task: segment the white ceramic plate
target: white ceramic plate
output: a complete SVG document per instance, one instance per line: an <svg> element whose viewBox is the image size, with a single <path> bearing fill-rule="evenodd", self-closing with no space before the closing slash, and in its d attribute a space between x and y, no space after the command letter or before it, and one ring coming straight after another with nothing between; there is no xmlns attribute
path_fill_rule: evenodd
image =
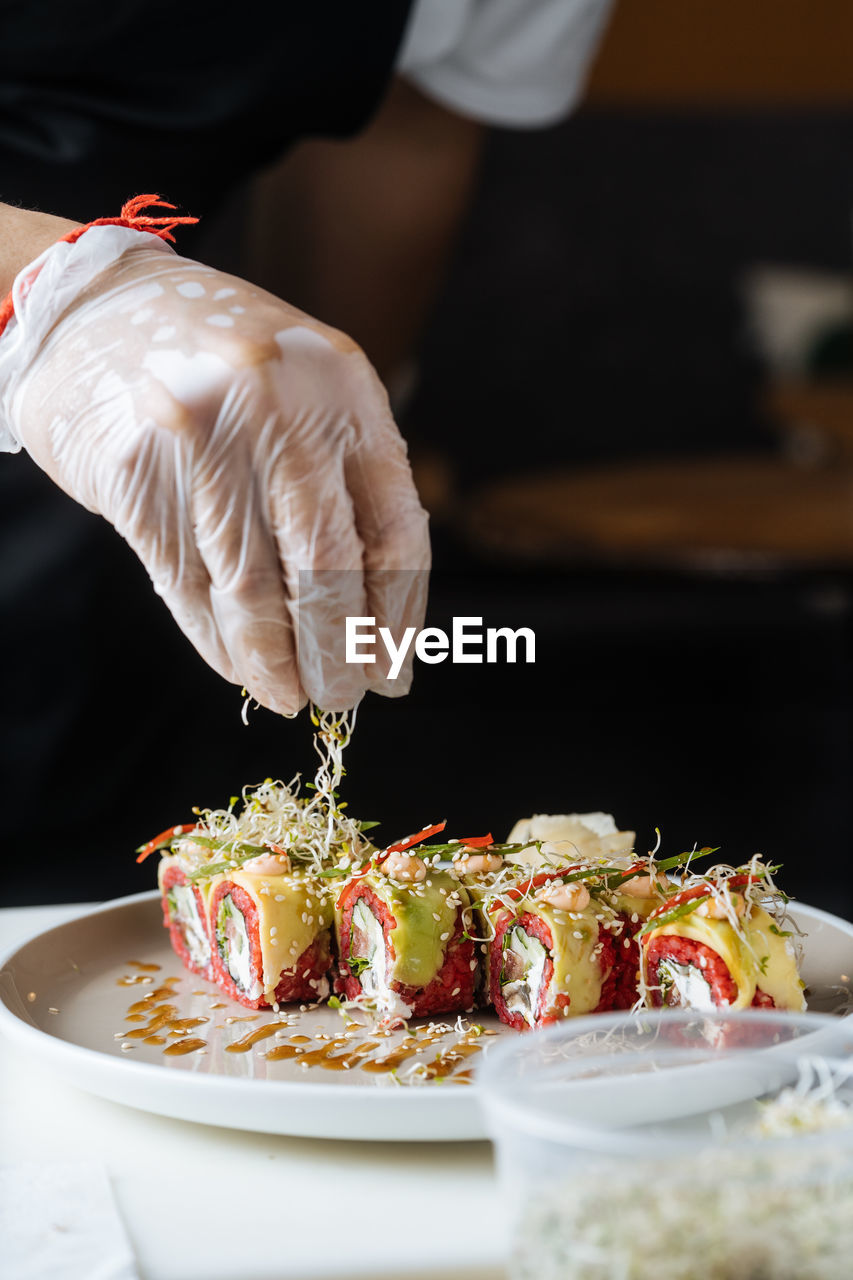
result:
<svg viewBox="0 0 853 1280"><path fill-rule="evenodd" d="M145 1110L190 1121L263 1132L315 1137L388 1140L466 1140L486 1136L474 1086L443 1081L439 1084L401 1085L390 1074L368 1074L357 1067L344 1073L303 1066L295 1059L270 1062L264 1054L296 1035L335 1037L343 1026L340 1013L324 1007L288 1015L291 1022L244 1054L225 1051L228 1044L274 1019L265 1011L249 1022L225 1022L226 1018L244 1018L252 1012L228 1001L215 986L183 970L161 926L157 891L119 900L45 932L14 950L0 969L0 1026L22 1051L33 1053L62 1072L64 1079L94 1094ZM834 1012L853 977L853 925L814 908L798 905L792 914L807 936L803 970L812 1009ZM165 1057L161 1046L124 1038L140 1024L127 1021L128 1006L168 978L176 978L174 1000L179 1017L208 1019L186 1034L206 1040L205 1051ZM498 1035L482 1037L483 1053L501 1037L517 1035L484 1013L477 1020ZM422 1060L428 1062L458 1038L452 1036L425 1047ZM381 1053L396 1048L401 1036L382 1046ZM137 977L136 985L120 985L125 977ZM410 1056L400 1073L417 1061ZM160 966L147 972L137 965Z"/></svg>

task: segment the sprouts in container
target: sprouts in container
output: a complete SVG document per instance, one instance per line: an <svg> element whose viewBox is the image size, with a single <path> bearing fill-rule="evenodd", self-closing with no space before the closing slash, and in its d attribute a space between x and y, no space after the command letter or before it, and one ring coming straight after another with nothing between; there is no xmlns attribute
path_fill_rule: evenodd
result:
<svg viewBox="0 0 853 1280"><path fill-rule="evenodd" d="M596 1015L496 1046L479 1067L478 1081L498 1159L502 1198L511 1216L510 1273L513 1280L784 1280L834 1280L848 1271L853 1251L853 1058L853 1024L841 1018L763 1011L732 1014L656 1011L635 1015Z"/></svg>

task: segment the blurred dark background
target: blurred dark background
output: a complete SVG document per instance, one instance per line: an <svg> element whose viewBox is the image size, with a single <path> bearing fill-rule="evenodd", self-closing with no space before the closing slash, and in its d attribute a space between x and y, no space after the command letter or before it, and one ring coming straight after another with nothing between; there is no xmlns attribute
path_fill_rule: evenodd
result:
<svg viewBox="0 0 853 1280"><path fill-rule="evenodd" d="M516 818L532 813L606 809L648 849L659 826L666 852L710 842L733 862L759 851L786 865L781 882L797 896L853 917L851 601L853 494L846 423L853 425L845 327L834 314L832 370L820 367L821 326L804 334L800 359L777 367L756 335L747 282L755 266L801 267L844 283L851 267L853 92L844 58L853 36L849 12L841 3L718 5L658 1L619 8L582 109L563 125L531 135L492 131L486 142L476 192L419 353L417 378L400 414L434 530L435 568L429 622L448 628L453 614L483 616L485 625L535 628L536 666L418 666L412 695L400 702L368 697L347 759L350 811L381 822L385 840L445 817L456 834L506 833ZM288 723L259 710L242 726L240 694L207 669L175 627L133 555L104 523L65 500L22 456L1 460L0 500L24 520L1 554L19 569L20 598L38 599L37 616L4 620L2 705L13 755L4 761L5 903L101 898L150 887L153 870L134 866L133 847L201 805L221 805L245 783L314 768L307 715ZM246 202L236 199L192 252L229 267L241 265L237 234L252 240ZM63 568L38 579L28 570L28 552L64 521ZM88 622L82 632L66 622L82 601ZM828 422L822 397L829 384L836 412Z"/></svg>

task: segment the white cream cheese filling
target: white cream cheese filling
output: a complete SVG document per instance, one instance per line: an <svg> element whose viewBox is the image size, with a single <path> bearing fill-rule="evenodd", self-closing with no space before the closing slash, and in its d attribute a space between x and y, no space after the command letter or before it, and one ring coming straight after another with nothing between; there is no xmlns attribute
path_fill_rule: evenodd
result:
<svg viewBox="0 0 853 1280"><path fill-rule="evenodd" d="M512 952L524 965L524 971L521 977L503 985L502 991L508 1010L512 1013L520 1014L528 1025L533 1026L538 1007L548 952L540 941L529 936L523 929L517 927L511 930L506 949Z"/></svg>
<svg viewBox="0 0 853 1280"><path fill-rule="evenodd" d="M356 903L352 916L352 927L361 931L367 939L367 952L368 966L362 969L359 975L363 992L384 1002L388 1000L392 994L387 978L387 961L384 934L382 926L361 898Z"/></svg>
<svg viewBox="0 0 853 1280"><path fill-rule="evenodd" d="M210 960L210 946L206 931L199 915L195 893L191 885L174 884L168 892L174 901L174 912L178 923L183 926L184 938L191 961L200 968L206 966Z"/></svg>
<svg viewBox="0 0 853 1280"><path fill-rule="evenodd" d="M690 965L681 965L670 959L661 959L658 968L658 981L665 993L674 989L678 997L677 1001L665 1000L666 1003L673 1003L701 1011L713 1011L718 1007L715 1003L710 986L697 967Z"/></svg>
<svg viewBox="0 0 853 1280"><path fill-rule="evenodd" d="M228 970L236 985L252 999L258 999L263 993L263 983L258 979L253 979L251 965L251 949L245 920L241 912L232 903L229 896L220 903L220 912L224 912L230 927L230 938L227 933L226 960Z"/></svg>

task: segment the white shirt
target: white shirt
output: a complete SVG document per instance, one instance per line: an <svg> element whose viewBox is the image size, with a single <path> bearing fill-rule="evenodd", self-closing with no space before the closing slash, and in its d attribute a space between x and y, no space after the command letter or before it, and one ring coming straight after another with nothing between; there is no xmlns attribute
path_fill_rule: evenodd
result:
<svg viewBox="0 0 853 1280"><path fill-rule="evenodd" d="M485 123L516 127L536 127L554 123L566 116L579 99L614 0L415 0L395 69L428 96L459 113Z"/></svg>

